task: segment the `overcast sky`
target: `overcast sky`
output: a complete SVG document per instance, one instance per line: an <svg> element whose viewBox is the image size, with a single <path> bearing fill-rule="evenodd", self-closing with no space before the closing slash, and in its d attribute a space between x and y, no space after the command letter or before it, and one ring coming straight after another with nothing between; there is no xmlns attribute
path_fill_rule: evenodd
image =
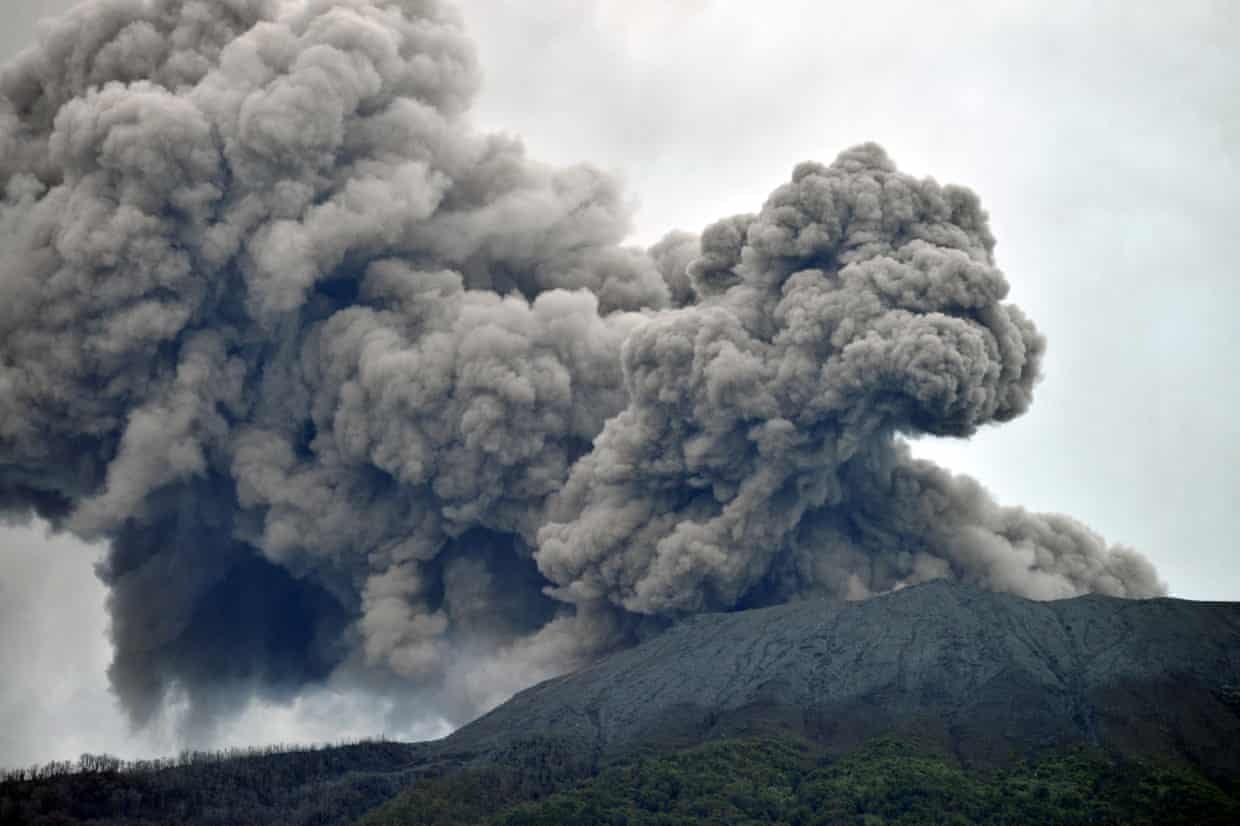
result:
<svg viewBox="0 0 1240 826"><path fill-rule="evenodd" d="M1194 599L1240 599L1240 570L1234 562L1240 485L1240 324L1240 230L1240 5L1229 2L997 2L825 4L814 0L770 0L758 5L727 0L467 0L463 6L488 78L475 113L480 126L522 134L533 156L555 162L589 160L622 174L639 205L634 240L649 244L674 227L697 231L718 217L756 209L800 160L830 160L843 148L869 139L882 143L903 171L972 186L990 212L1000 260L1020 304L1050 339L1045 374L1030 414L967 442L926 441L918 450L982 480L1003 503L1072 514L1115 542L1137 547L1155 563L1173 595ZM36 527L0 528L0 766L74 756L87 749L136 756L183 746L166 730L129 736L108 692L105 596L90 570L98 552L66 538L48 538ZM327 739L380 731L385 716L364 697L323 693L291 707L255 709L222 734L224 744ZM34 37L36 17L70 5L66 0L5 0L0 57L8 58ZM389 732L410 737L441 733L432 720L416 731Z"/></svg>

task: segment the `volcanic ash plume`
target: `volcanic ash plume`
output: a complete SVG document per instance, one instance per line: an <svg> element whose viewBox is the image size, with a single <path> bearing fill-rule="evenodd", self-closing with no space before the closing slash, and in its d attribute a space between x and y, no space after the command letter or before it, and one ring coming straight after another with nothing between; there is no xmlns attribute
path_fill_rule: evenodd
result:
<svg viewBox="0 0 1240 826"><path fill-rule="evenodd" d="M1028 408L1044 342L1012 304L977 197L967 190L901 175L877 145L849 149L830 165L803 163L756 214L725 218L697 236L675 232L648 251L625 246L629 208L616 182L587 165L559 169L528 160L516 139L473 132L465 114L479 80L475 57L455 14L432 0L98 0L67 15L0 75L0 507L13 518L39 514L61 529L110 542L101 575L110 589L114 688L139 723L177 696L207 718L258 694L284 698L335 674L399 688L416 702L458 721L531 680L571 667L694 611L736 609L820 594L855 598L942 576L1044 599L1090 592L1142 597L1162 592L1151 565L1066 518L1000 507L975 483L910 457L900 435L965 436Z"/></svg>

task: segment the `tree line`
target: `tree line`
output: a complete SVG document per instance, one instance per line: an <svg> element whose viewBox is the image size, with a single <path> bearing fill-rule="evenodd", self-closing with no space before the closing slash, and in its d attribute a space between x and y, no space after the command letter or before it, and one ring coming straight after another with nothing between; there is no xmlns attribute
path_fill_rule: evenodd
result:
<svg viewBox="0 0 1240 826"><path fill-rule="evenodd" d="M174 769L202 766L240 760L315 753L361 745L386 744L404 745L396 741L381 736L346 739L336 742L305 745L283 743L250 747L233 747L215 750L183 750L175 756L127 760L106 753L100 754L83 753L77 760L56 760L16 768L0 769L0 783L15 783L46 780L81 774L148 774Z"/></svg>
<svg viewBox="0 0 1240 826"><path fill-rule="evenodd" d="M185 751L172 759L124 761L109 755L85 755L77 761L59 761L7 772L8 779L0 784L0 826L67 826L78 823L113 826L152 826L174 822L186 826L244 826L276 823L327 826L349 823L406 787L421 770L425 760L424 747L385 740L363 740L335 746L319 746L288 750L281 746L211 751Z"/></svg>

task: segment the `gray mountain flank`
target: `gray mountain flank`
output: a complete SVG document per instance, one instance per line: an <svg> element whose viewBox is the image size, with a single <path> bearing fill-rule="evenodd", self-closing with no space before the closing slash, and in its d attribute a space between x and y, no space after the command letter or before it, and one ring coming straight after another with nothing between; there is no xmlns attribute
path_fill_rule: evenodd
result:
<svg viewBox="0 0 1240 826"><path fill-rule="evenodd" d="M966 762L989 765L1049 747L1088 743L1129 756L1185 759L1215 773L1240 771L1240 706L1235 702L1240 678L1240 603L1194 603L1175 599L1127 600L1096 595L1044 603L941 581L920 585L862 602L811 600L744 612L696 615L653 639L579 671L535 686L442 742L442 748L454 752L488 751L515 740L548 736L567 738L605 760L643 747L754 732L790 732L810 737L834 750L844 750L868 738L895 731L950 750Z"/></svg>

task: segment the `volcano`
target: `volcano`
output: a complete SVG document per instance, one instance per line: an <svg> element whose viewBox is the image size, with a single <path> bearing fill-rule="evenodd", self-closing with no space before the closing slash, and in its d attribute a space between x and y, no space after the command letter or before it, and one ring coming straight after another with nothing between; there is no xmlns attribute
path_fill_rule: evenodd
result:
<svg viewBox="0 0 1240 826"><path fill-rule="evenodd" d="M943 747L968 764L992 765L1040 750L1087 744L1132 757L1179 758L1214 772L1240 774L1240 604L1169 599L1131 600L1093 595L1058 601L1039 602L938 580L861 602L810 600L750 611L693 616L654 639L582 670L532 687L442 742L444 749L485 752L509 741L552 733L608 760L643 747L662 747L757 732L794 733L840 753L876 736L898 733Z"/></svg>
<svg viewBox="0 0 1240 826"><path fill-rule="evenodd" d="M872 814L896 822L1200 823L1235 823L1240 811L1240 604L1165 599L1129 600L1095 595L1044 603L939 580L858 602L822 599L738 612L694 615L652 638L573 673L537 684L441 741L410 744L379 742L308 751L194 756L164 763L120 766L99 759L24 773L0 785L0 824L302 823L383 825L660 822L859 823Z"/></svg>

